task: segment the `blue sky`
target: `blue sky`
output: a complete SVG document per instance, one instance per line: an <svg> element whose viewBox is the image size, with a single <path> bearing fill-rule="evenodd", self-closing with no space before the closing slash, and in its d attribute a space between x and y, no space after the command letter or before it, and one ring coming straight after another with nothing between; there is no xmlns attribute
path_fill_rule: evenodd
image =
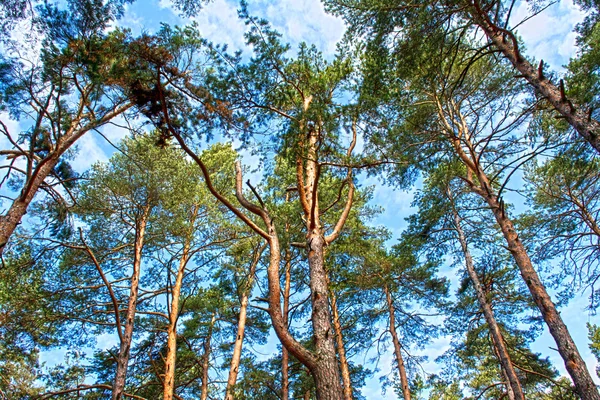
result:
<svg viewBox="0 0 600 400"><path fill-rule="evenodd" d="M332 56L344 32L344 25L342 21L325 13L322 4L316 0L284 0L278 1L258 0L250 2L250 13L267 19L283 36L283 40L291 43L294 49L302 41L313 44L327 56ZM203 36L216 43L227 43L231 49L243 49L245 25L237 18L237 1L217 0L206 6L200 15L190 20L179 17L167 0L138 1L128 6L124 19L119 23L132 29L136 33L157 31L161 22L182 25L195 20ZM583 18L577 7L567 1L561 1L520 26L518 31L527 45L526 56L542 59L554 70L560 73L574 52L575 35L572 31L573 25ZM411 213L412 194L381 185L376 178L363 180L363 185L376 185L373 203L383 207L384 211L374 223L387 225L396 239L405 225L404 218ZM563 309L562 314L590 369L595 369L596 363L588 348L586 322L599 322L597 317L592 317L584 310L587 303L587 295L574 299L567 308ZM97 161L106 161L114 149L99 135L94 133L83 137L78 146L79 151L73 163L74 167L81 172ZM562 361L556 352L548 348L555 346L549 335L545 333L534 343L534 350L550 357L556 367L563 373ZM385 397L381 393L379 380L377 376L368 381L362 393L369 399L395 399L395 395L389 391ZM432 343L423 353L433 360L448 348L449 339L441 338ZM125 135L124 131L110 125L102 128L101 132L115 144ZM527 2L522 2L516 8L513 15L513 25L529 15ZM382 373L388 373L392 362L391 349L379 364ZM115 342L113 338L105 334L98 342L105 345ZM441 367L429 362L425 367L428 373L434 372ZM53 352L44 356L46 360L55 361L61 352ZM244 163L252 163L252 158L246 157Z"/></svg>

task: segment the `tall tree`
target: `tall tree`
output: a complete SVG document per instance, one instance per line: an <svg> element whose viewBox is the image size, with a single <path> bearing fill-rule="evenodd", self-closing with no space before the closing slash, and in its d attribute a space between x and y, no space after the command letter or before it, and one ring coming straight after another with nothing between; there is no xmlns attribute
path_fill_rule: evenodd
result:
<svg viewBox="0 0 600 400"><path fill-rule="evenodd" d="M240 302L239 315L237 325L237 329L227 383L225 400L233 400L233 388L236 383L240 365L242 351L242 347L244 340L246 327L247 311L250 297L254 284L257 266L266 247L266 243L252 249L251 263L248 269L246 277L242 281L240 289Z"/></svg>
<svg viewBox="0 0 600 400"><path fill-rule="evenodd" d="M148 253L147 248L148 242L158 244L164 233L156 220L171 217L169 205L178 203L177 196L188 194L193 186L193 177L185 169L186 162L180 153L172 149L164 149L156 146L156 136L144 135L134 139L126 139L122 145L122 153L116 153L106 165L97 164L86 177L86 182L81 186L74 212L87 227L87 235L82 230L74 243L64 243L73 250L64 260L64 268L72 280L64 283L76 285L83 280L93 289L98 282L103 290L100 296L100 305L104 300L107 311L98 317L93 309L82 315L84 322L91 321L101 326L107 323L114 326L119 339L120 348L116 357L116 366L112 397L118 399L123 396L138 307L141 301L139 295L142 275L143 256ZM146 300L153 295L153 291L143 291ZM88 304L76 305L84 311ZM75 302L87 299L74 297ZM93 297L98 295L92 291L88 294ZM124 288L120 282L129 282Z"/></svg>

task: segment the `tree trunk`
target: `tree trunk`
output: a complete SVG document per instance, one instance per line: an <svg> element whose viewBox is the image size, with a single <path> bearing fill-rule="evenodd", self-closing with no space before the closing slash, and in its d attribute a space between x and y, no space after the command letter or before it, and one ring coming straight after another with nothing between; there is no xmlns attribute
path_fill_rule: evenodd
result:
<svg viewBox="0 0 600 400"><path fill-rule="evenodd" d="M171 307L169 315L169 325L167 329L167 351L165 359L165 370L163 396L163 400L172 400L175 387L175 375L177 344L177 323L180 311L179 306L180 294L186 266L188 262L191 243L191 238L188 238L185 243L180 261L177 275L174 287L172 293Z"/></svg>
<svg viewBox="0 0 600 400"><path fill-rule="evenodd" d="M344 400L353 400L352 391L352 386L348 362L346 356L343 338L342 328L340 323L337 305L337 299L334 292L330 289L331 301L331 305L333 316L333 324L335 332L335 336L340 363L340 367L342 376Z"/></svg>
<svg viewBox="0 0 600 400"><path fill-rule="evenodd" d="M147 222L151 207L150 205L146 205L140 220L137 224L134 248L134 254L133 271L131 279L131 283L130 292L123 336L120 346L114 383L113 385L112 400L119 400L123 398L123 393L125 386L128 363L133 333L137 302L141 268L142 252L144 244L144 239Z"/></svg>
<svg viewBox="0 0 600 400"><path fill-rule="evenodd" d="M503 369L501 369L502 376L506 382L508 382L505 387L506 387L508 400L516 400L516 397L507 375L506 376L506 371ZM497 357L499 358L499 355L496 348L495 347Z"/></svg>
<svg viewBox="0 0 600 400"><path fill-rule="evenodd" d="M201 400L206 400L208 397L209 370L209 366L211 347L211 343L210 345L213 330L216 319L216 313L213 314L206 338L204 342L204 353L202 357L202 365L201 390Z"/></svg>
<svg viewBox="0 0 600 400"><path fill-rule="evenodd" d="M458 212L454 209L454 215L455 227L465 258L466 267L470 278L473 284L479 304L483 312L491 334L493 343L502 368L502 371L508 381L507 390L510 399L525 400L525 397L521 385L507 350L500 330L491 307L487 299L474 267L473 259L468 248L465 236L461 226L461 220Z"/></svg>
<svg viewBox="0 0 600 400"><path fill-rule="evenodd" d="M25 184L31 188L25 191L25 187L19 197L13 201L6 215L0 216L0 256L2 253L6 244L26 213L28 207L40 186L58 163L60 154L47 159L44 164L40 163L36 175L29 181Z"/></svg>
<svg viewBox="0 0 600 400"><path fill-rule="evenodd" d="M238 320L238 327L228 378L226 389L226 400L234 400L233 389L236 382L240 363L243 342L244 338L246 321L247 309L249 298L253 287L255 271L261 256L266 246L266 244L257 249L251 264L247 279L246 286L242 291L242 295L240 303L240 308Z"/></svg>
<svg viewBox="0 0 600 400"><path fill-rule="evenodd" d="M404 400L410 400L411 398L408 379L404 362L401 352L401 347L395 325L395 309L392 298L387 286L386 284L383 289L385 294L388 307L390 324L389 326L389 330L392 336L394 351L397 363L399 375L401 382L401 386Z"/></svg>
<svg viewBox="0 0 600 400"><path fill-rule="evenodd" d="M283 298L283 318L285 326L289 328L289 307L291 283L291 250L289 244L285 254L285 271L284 269L285 278ZM289 353L286 347L282 345L282 387L281 400L289 400Z"/></svg>
<svg viewBox="0 0 600 400"><path fill-rule="evenodd" d="M596 120L591 118L591 110L586 110L568 100L564 93L564 86L561 79L559 87L543 76L543 71L537 69L521 55L514 34L503 29L492 23L486 13L477 6L477 1L474 7L470 8L471 15L492 42L532 86L549 101L552 105L585 140L600 153L600 123Z"/></svg>
<svg viewBox="0 0 600 400"><path fill-rule="evenodd" d="M334 334L331 324L331 318L329 309L327 277L324 265L324 257L323 253L324 239L318 230L314 230L309 237L308 241L309 249L308 259L310 272L310 285L312 304L312 325L317 358L317 365L310 370L316 383L317 400L341 400L343 391L341 386L334 342Z"/></svg>
<svg viewBox="0 0 600 400"><path fill-rule="evenodd" d="M518 236L512 222L508 217L503 207L495 196L486 196L486 201L491 208L502 231L510 251L519 267L521 275L528 287L536 304L540 310L545 321L557 345L559 352L565 363L566 368L574 382L578 394L585 400L600 400L600 396L593 380L567 328L533 266L524 246Z"/></svg>

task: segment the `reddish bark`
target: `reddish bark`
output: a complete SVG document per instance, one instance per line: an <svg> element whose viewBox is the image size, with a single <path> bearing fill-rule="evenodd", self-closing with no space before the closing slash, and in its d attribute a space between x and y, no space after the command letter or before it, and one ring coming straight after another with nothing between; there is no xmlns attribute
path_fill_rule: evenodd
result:
<svg viewBox="0 0 600 400"><path fill-rule="evenodd" d="M285 278L283 298L283 314L284 324L289 328L289 307L291 283L291 253L289 245L285 254L285 268L284 272ZM282 387L281 400L289 400L289 354L286 347L282 345Z"/></svg>
<svg viewBox="0 0 600 400"><path fill-rule="evenodd" d="M165 371L163 389L163 400L172 400L175 387L175 376L177 345L177 323L180 311L179 306L180 294L186 267L190 257L191 237L188 237L184 246L175 282L171 295L171 303L169 317L169 324L167 328L167 352L165 358ZM197 209L194 209L194 216L197 212Z"/></svg>
<svg viewBox="0 0 600 400"><path fill-rule="evenodd" d="M342 327L340 322L337 304L337 299L334 292L330 291L332 313L333 315L333 325L335 332L335 338L340 364L343 386L343 390L344 400L353 400L351 379L348 361L346 355L343 337Z"/></svg>

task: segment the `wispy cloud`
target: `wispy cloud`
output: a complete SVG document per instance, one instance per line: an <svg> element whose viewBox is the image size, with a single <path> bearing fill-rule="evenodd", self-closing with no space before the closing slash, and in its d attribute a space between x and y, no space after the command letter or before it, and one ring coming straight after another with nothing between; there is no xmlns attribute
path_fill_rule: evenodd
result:
<svg viewBox="0 0 600 400"><path fill-rule="evenodd" d="M527 47L525 53L531 58L542 60L550 65L552 69L560 72L564 70L563 66L569 62L570 57L575 55L575 43L576 35L573 31L574 26L583 20L584 14L579 8L570 1L562 1L556 3L540 14L535 16L518 26L517 31L524 41ZM511 22L513 26L529 17L531 13L528 2L521 2L515 10Z"/></svg>

